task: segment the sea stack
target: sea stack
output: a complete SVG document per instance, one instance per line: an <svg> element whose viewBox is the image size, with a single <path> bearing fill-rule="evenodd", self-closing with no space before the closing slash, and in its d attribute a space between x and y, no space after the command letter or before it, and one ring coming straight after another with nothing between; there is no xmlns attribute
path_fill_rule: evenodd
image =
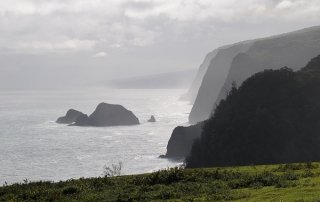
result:
<svg viewBox="0 0 320 202"><path fill-rule="evenodd" d="M70 124L76 121L77 117L80 117L78 116L83 115L83 113L79 111L73 109L69 109L64 117L59 117L56 121L56 123L63 124Z"/></svg>
<svg viewBox="0 0 320 202"><path fill-rule="evenodd" d="M97 106L96 110L88 117L86 116L79 117L79 120L77 119L74 125L79 126L111 126L130 125L134 125L139 124L139 120L133 113L122 106L120 105L111 104L105 103L101 103Z"/></svg>
<svg viewBox="0 0 320 202"><path fill-rule="evenodd" d="M150 119L149 118L148 122L156 122L156 120L154 116L152 115Z"/></svg>
<svg viewBox="0 0 320 202"><path fill-rule="evenodd" d="M80 114L82 115L78 116L75 122L76 123L72 125L83 126L87 126L89 119L88 115L86 114Z"/></svg>

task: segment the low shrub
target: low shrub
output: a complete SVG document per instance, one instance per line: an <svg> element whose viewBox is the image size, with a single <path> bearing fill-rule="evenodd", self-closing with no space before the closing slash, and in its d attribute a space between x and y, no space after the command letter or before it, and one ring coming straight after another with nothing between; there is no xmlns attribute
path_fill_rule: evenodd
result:
<svg viewBox="0 0 320 202"><path fill-rule="evenodd" d="M63 187L62 194L64 195L75 194L80 192L79 188L78 188L74 186L69 186L64 188Z"/></svg>

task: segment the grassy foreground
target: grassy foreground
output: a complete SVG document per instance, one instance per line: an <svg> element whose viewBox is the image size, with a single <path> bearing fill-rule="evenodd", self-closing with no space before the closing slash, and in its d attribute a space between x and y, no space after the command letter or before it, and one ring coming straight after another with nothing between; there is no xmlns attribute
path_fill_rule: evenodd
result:
<svg viewBox="0 0 320 202"><path fill-rule="evenodd" d="M190 169L174 168L158 171L148 174L121 176L117 177L83 178L75 180L61 181L56 183L50 182L30 182L18 183L10 185L3 185L0 189L0 201L279 201L295 201L299 202L310 201L315 202L320 200L320 163L309 163L252 166L217 168L195 169Z"/></svg>

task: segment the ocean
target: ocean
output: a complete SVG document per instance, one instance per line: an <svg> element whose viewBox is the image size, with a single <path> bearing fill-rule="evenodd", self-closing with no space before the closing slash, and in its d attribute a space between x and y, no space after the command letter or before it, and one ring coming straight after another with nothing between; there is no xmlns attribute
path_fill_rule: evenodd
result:
<svg viewBox="0 0 320 202"><path fill-rule="evenodd" d="M5 90L0 90L0 186L5 183L11 184L25 180L32 181L56 181L86 177L94 177L103 176L104 166L109 166L122 162L123 166L122 171L125 175L144 173L178 165L182 163L184 159L162 159L157 156L166 153L166 147L171 134L174 128L179 125L188 126L188 115L192 107L187 101L178 101L180 94L184 93L186 89L166 90L149 90L100 89L88 90L11 91ZM90 115L101 101L112 104L119 104L130 110L138 117L141 124L133 126L99 127L84 127L70 126L54 123L57 118L65 115L68 109L72 108ZM151 115L155 116L157 122L153 123L147 122Z"/></svg>

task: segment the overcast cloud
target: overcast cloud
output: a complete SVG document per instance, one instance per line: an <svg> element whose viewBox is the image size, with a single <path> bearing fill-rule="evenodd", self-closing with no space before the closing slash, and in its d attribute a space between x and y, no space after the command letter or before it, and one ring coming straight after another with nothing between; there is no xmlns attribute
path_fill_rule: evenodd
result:
<svg viewBox="0 0 320 202"><path fill-rule="evenodd" d="M249 39L264 37L296 30L312 26L320 25L320 0L247 0L241 1L231 0L105 0L0 0L0 88L56 88L77 86L78 84L102 80L196 68L200 65L206 54L219 46Z"/></svg>

